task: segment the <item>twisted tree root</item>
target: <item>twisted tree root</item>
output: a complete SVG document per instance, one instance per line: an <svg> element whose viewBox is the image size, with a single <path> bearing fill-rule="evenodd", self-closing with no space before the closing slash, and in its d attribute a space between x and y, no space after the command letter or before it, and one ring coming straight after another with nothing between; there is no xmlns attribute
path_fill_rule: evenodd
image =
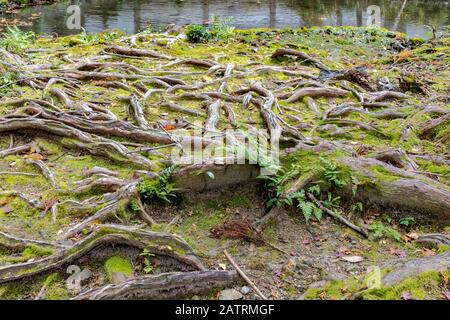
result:
<svg viewBox="0 0 450 320"><path fill-rule="evenodd" d="M148 300L155 299L170 299L186 297L194 295L209 293L214 288L220 287L221 288L230 286L238 281L238 274L234 271L209 270L205 271L199 271L178 273L165 273L153 276L145 276L129 280L122 284L118 285L111 284L98 289L94 289L80 294L73 300L115 300L138 299L144 299Z"/></svg>
<svg viewBox="0 0 450 320"><path fill-rule="evenodd" d="M94 232L84 239L72 246L63 248L52 255L35 261L4 266L0 267L0 284L8 282L15 281L34 276L53 270L59 269L79 259L102 245L124 245L137 248L141 250L145 248L155 255L166 256L174 259L192 270L205 270L205 268L198 258L193 253L193 249L183 240L175 235L141 230L131 227L112 225L99 225L94 230Z"/></svg>

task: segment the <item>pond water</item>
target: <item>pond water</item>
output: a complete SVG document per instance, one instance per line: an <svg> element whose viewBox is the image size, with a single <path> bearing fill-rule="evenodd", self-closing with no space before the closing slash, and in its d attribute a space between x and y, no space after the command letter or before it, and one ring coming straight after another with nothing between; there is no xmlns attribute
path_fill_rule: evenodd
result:
<svg viewBox="0 0 450 320"><path fill-rule="evenodd" d="M450 25L450 6L449 1L417 0L402 0L396 1L374 0L310 0L306 1L284 0L254 0L250 1L191 0L166 1L162 0L82 0L80 1L64 1L49 5L27 8L5 16L11 19L27 20L31 18L28 28L38 33L56 33L60 35L66 35L80 32L80 30L71 30L67 28L66 23L68 15L66 11L69 4L78 4L81 9L81 26L90 32L97 32L107 29L119 28L128 33L138 32L149 25L161 27L171 23L182 25L193 23L206 23L215 15L222 17L234 17L232 24L238 28L268 27L273 28L311 26L366 26L368 17L368 7L375 4L381 8L381 26L393 30L404 32L410 37L429 37L429 31L424 25L439 27ZM36 19L37 13L41 13L40 17Z"/></svg>

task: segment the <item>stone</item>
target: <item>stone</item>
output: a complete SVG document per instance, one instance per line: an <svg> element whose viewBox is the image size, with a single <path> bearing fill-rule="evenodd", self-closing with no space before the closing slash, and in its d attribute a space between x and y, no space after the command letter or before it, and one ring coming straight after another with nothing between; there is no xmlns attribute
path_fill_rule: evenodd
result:
<svg viewBox="0 0 450 320"><path fill-rule="evenodd" d="M244 295L246 295L250 293L251 292L251 288L247 286L243 286L240 290L240 292Z"/></svg>
<svg viewBox="0 0 450 320"><path fill-rule="evenodd" d="M219 292L219 300L238 300L243 298L243 296L240 292L235 289L227 289Z"/></svg>

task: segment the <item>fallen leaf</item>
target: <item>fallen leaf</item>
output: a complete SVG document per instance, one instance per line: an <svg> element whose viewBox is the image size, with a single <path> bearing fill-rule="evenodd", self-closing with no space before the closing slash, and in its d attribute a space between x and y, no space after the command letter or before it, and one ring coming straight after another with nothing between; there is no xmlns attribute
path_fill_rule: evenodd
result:
<svg viewBox="0 0 450 320"><path fill-rule="evenodd" d="M171 125L165 125L164 128L165 130L170 131L174 130L177 128L175 126Z"/></svg>
<svg viewBox="0 0 450 320"><path fill-rule="evenodd" d="M44 160L44 157L40 154L36 153L32 153L28 155L23 156L25 157L23 158L34 160Z"/></svg>
<svg viewBox="0 0 450 320"><path fill-rule="evenodd" d="M53 199L49 199L45 200L43 204L44 204L44 213L45 213L53 207L57 202L57 200Z"/></svg>
<svg viewBox="0 0 450 320"><path fill-rule="evenodd" d="M10 202L12 200L9 198L1 198L0 201L0 206L3 206Z"/></svg>
<svg viewBox="0 0 450 320"><path fill-rule="evenodd" d="M416 240L420 237L419 236L418 234L414 232L409 232L411 233L407 233L405 236L411 240Z"/></svg>
<svg viewBox="0 0 450 320"><path fill-rule="evenodd" d="M341 247L340 250L340 252L346 255L350 255L352 252L349 248L343 247Z"/></svg>
<svg viewBox="0 0 450 320"><path fill-rule="evenodd" d="M432 250L427 248L423 248L422 253L425 256L432 256L437 255L435 254L437 253Z"/></svg>
<svg viewBox="0 0 450 320"><path fill-rule="evenodd" d="M340 257L344 260L351 263L358 263L364 260L364 258L360 256L342 256L344 257Z"/></svg>

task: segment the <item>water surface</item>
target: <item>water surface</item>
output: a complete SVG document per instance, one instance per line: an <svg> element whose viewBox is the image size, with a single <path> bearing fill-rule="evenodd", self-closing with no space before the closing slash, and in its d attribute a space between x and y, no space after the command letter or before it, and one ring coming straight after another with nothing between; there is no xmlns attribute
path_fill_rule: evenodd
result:
<svg viewBox="0 0 450 320"><path fill-rule="evenodd" d="M135 33L150 25L161 27L171 23L182 25L193 23L206 23L214 15L234 18L233 24L238 28L245 28L268 27L273 28L311 26L365 26L367 22L367 8L371 5L378 5L381 9L381 25L386 28L406 33L409 37L429 37L429 31L423 26L427 25L443 27L450 24L450 6L448 1L429 0L404 0L396 1L374 0L309 0L305 1L283 0L222 1L216 0L187 0L183 1L145 0L84 0L79 1L64 1L51 5L27 8L8 17L13 18L29 18L37 13L42 13L39 19L35 19L29 28L38 33L55 33L62 35L77 33L81 30L71 30L66 27L67 14L66 10L69 4L78 4L81 8L81 17L82 25L88 32L97 32L107 29L119 28L128 33Z"/></svg>

